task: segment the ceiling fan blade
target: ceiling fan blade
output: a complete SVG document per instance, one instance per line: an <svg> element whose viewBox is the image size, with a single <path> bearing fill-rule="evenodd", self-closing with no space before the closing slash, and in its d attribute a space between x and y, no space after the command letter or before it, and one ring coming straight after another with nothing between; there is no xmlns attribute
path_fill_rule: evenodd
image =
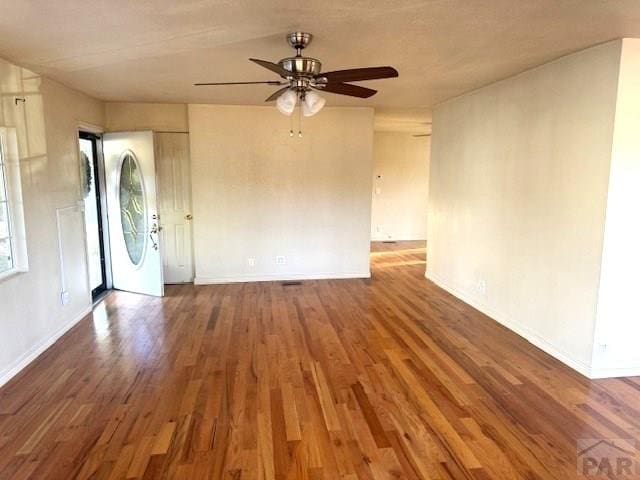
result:
<svg viewBox="0 0 640 480"><path fill-rule="evenodd" d="M291 75L291 73L284 69L281 65L271 62L263 60L251 58L249 60L279 75L284 78Z"/></svg>
<svg viewBox="0 0 640 480"><path fill-rule="evenodd" d="M320 91L324 91L332 93L362 98L368 98L376 94L378 92L375 90L355 85L348 84L344 83L330 83L323 85L319 85L315 88Z"/></svg>
<svg viewBox="0 0 640 480"><path fill-rule="evenodd" d="M384 66L382 67L377 67L359 68L326 72L318 74L315 78L326 78L328 83L339 82L349 82L399 77L397 70L389 66Z"/></svg>
<svg viewBox="0 0 640 480"><path fill-rule="evenodd" d="M280 85L284 83L277 81L249 81L247 82L217 82L199 83L195 83L194 86L201 86L222 85L244 85L261 84L276 85Z"/></svg>
<svg viewBox="0 0 640 480"><path fill-rule="evenodd" d="M275 92L264 101L266 102L270 102L275 100L286 91L291 87L287 86L285 87L280 89Z"/></svg>

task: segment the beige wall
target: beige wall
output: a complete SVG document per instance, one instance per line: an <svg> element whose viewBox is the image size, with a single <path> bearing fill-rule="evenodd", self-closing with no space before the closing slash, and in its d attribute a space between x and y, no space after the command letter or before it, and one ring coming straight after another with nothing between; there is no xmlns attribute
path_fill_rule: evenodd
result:
<svg viewBox="0 0 640 480"><path fill-rule="evenodd" d="M2 114L0 120L3 126L16 127L18 134L29 270L0 281L0 384L6 381L85 314L91 305L87 273L82 212L76 206L80 197L77 132L81 122L102 126L104 119L103 103L49 81L4 61L0 61L0 89L2 97ZM63 306L60 300L63 281L69 294L69 303ZM14 104L16 94L26 97L26 103ZM58 232L61 240L60 250L58 243Z"/></svg>
<svg viewBox="0 0 640 480"><path fill-rule="evenodd" d="M189 105L190 146L192 166L196 283L294 278L365 277L369 275L369 252L373 131L373 110L365 108L325 108L320 115L304 120L304 138L289 137L290 120L272 107ZM286 256L286 265L276 264L276 256ZM255 265L250 267L248 259L255 259Z"/></svg>
<svg viewBox="0 0 640 480"><path fill-rule="evenodd" d="M187 108L186 104L140 103L116 102L109 102L105 104L106 124L106 129L111 132L120 131L151 130L171 132L188 132L188 127Z"/></svg>
<svg viewBox="0 0 640 480"><path fill-rule="evenodd" d="M426 240L427 226L427 211L429 172L430 137L414 137L414 134L403 132L374 132L374 158L371 236L372 240Z"/></svg>
<svg viewBox="0 0 640 480"><path fill-rule="evenodd" d="M604 223L621 43L616 41L574 54L442 104L435 108L430 180L427 276L442 286L578 370L590 375L602 252Z"/></svg>
<svg viewBox="0 0 640 480"><path fill-rule="evenodd" d="M601 275L593 366L594 376L640 375L640 350L637 345L640 334L640 321L637 312L637 300L640 295L640 283L638 279L640 266L640 39L623 39L620 72L619 77L607 206L602 269Z"/></svg>

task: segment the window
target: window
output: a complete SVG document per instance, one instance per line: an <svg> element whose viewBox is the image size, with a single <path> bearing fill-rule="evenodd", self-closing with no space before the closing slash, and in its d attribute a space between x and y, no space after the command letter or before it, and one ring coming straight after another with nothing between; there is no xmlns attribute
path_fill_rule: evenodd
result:
<svg viewBox="0 0 640 480"><path fill-rule="evenodd" d="M14 268L14 262L12 232L10 217L10 213L8 197L7 176L7 171L4 160L5 156L0 142L0 274L10 271Z"/></svg>
<svg viewBox="0 0 640 480"><path fill-rule="evenodd" d="M15 129L0 128L0 280L16 272L26 271L27 267L26 256L26 245L24 231L24 222L22 206L21 189L17 149L17 141Z"/></svg>
<svg viewBox="0 0 640 480"><path fill-rule="evenodd" d="M131 152L127 152L123 159L120 174L120 189L119 194L122 226L126 249L132 264L138 266L142 260L146 243L147 221L146 204L141 173L136 159Z"/></svg>

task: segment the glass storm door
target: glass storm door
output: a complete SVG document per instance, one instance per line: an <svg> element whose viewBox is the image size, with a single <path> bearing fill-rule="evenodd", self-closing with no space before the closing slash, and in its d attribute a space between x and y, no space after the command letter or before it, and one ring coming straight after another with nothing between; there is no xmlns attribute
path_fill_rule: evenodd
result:
<svg viewBox="0 0 640 480"><path fill-rule="evenodd" d="M160 246L159 224L156 195L156 182L153 131L104 134L103 141L112 267L113 287L117 289L157 296L164 295L163 275Z"/></svg>
<svg viewBox="0 0 640 480"><path fill-rule="evenodd" d="M99 137L91 133L80 131L79 138L80 156L83 174L84 213L88 255L88 260L90 287L94 301L106 288L107 284L103 221L101 175L99 167L98 156Z"/></svg>

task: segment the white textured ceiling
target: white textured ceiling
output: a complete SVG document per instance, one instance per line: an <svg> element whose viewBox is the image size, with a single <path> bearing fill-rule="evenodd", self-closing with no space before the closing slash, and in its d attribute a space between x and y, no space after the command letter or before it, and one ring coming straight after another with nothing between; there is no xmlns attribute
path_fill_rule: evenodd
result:
<svg viewBox="0 0 640 480"><path fill-rule="evenodd" d="M233 104L260 104L275 88L267 86L193 87L195 81L271 80L276 76L247 60L249 56L275 61L292 53L283 38L288 31L299 29L313 33L316 38L305 54L321 59L325 70L392 64L400 73L400 78L362 83L381 91L366 101L326 93L330 105L366 105L384 109L383 123L399 119L398 112L411 108L417 123L428 121L428 110L436 103L574 51L618 37L640 35L640 0L307 0L303 1L253 0L23 0L0 0L0 55L93 96L111 101L190 102Z"/></svg>

